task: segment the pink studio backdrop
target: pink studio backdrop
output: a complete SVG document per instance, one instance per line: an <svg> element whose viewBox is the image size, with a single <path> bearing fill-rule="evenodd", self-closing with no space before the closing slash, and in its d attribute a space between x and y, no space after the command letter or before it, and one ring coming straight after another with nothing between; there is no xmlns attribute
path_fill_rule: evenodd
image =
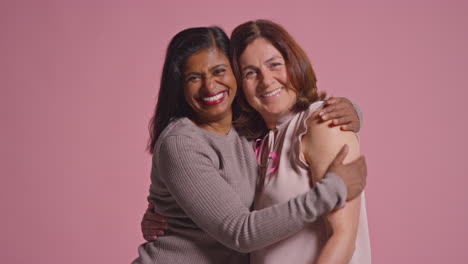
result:
<svg viewBox="0 0 468 264"><path fill-rule="evenodd" d="M468 217L466 187L468 183L466 153L468 146L465 135L467 128L466 111L468 55L468 5L463 1L286 1L279 3L243 0L230 3L217 1L64 1L4 1L0 2L0 75L1 101L0 174L1 178L0 263L128 263L136 257L138 245L143 242L139 229L140 218L145 208L149 183L150 157L144 148L148 137L147 127L155 102L166 45L175 33L187 27L219 24L229 33L237 25L250 19L267 18L283 24L307 51L318 74L320 88L333 95L346 96L358 103L363 110L365 119L361 135L363 153L367 156L370 174L367 197L374 263L463 263L468 257L466 245Z"/></svg>

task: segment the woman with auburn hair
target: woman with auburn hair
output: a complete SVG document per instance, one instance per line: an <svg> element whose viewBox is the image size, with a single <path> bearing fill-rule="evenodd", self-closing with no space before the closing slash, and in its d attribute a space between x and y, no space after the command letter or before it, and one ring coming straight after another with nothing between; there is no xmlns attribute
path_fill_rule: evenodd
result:
<svg viewBox="0 0 468 264"><path fill-rule="evenodd" d="M253 210L259 210L282 203L312 188L323 178L330 162L344 145L349 145L349 153L344 162L349 162L359 157L359 144L357 135L350 131L341 131L338 127L330 128L330 122L321 122L320 112L324 104L323 97L317 94L316 77L309 60L305 53L283 27L268 20L258 20L245 23L234 29L231 38L232 63L239 87L239 101L240 111L235 124L240 134L253 138L263 137L258 142L256 153L260 169L260 175ZM282 241L251 253L251 263L257 264L262 263L269 264L290 262L299 264L306 263L370 263L370 246L364 198L364 194L346 203L345 207L335 211L313 223L309 223L298 233Z"/></svg>
<svg viewBox="0 0 468 264"><path fill-rule="evenodd" d="M345 148L330 164L325 177L312 188L280 204L254 211L249 210L254 199L258 170L252 142L240 135L232 125L233 112L231 107L237 93L237 84L230 65L229 40L223 31L216 27L203 28L192 28L181 31L171 41L167 50L157 105L150 127L151 139L148 147L153 155L149 201L158 206L154 209L170 226L170 232L156 241L143 244L139 248L139 256L133 263L249 263L247 253L267 246L293 235L309 223L313 222L321 215L342 207L346 201L357 197L365 186L366 168L364 158L345 165L341 163L347 153ZM346 113L355 113L352 105L342 101L334 105L341 105Z"/></svg>

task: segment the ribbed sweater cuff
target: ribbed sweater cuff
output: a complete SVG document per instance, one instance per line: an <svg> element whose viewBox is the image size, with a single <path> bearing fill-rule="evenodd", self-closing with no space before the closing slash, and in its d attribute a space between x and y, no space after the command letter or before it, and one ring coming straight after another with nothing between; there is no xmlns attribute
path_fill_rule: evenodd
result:
<svg viewBox="0 0 468 264"><path fill-rule="evenodd" d="M321 181L321 184L326 185L328 190L329 188L330 193L336 197L337 197L337 201L335 206L334 209L336 209L344 207L346 202L347 192L346 186L342 179L334 173L328 172L325 176Z"/></svg>

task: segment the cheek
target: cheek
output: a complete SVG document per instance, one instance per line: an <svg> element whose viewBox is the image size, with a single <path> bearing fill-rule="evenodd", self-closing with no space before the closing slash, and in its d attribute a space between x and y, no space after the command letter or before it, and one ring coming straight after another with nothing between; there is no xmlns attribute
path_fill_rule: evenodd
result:
<svg viewBox="0 0 468 264"><path fill-rule="evenodd" d="M247 101L251 102L255 94L254 92L255 90L252 84L253 83L248 82L244 82L243 84L243 88L244 94L247 100Z"/></svg>
<svg viewBox="0 0 468 264"><path fill-rule="evenodd" d="M197 87L196 89L195 85L191 84L192 85L186 85L184 88L184 97L186 102L189 103L192 101L195 94Z"/></svg>
<svg viewBox="0 0 468 264"><path fill-rule="evenodd" d="M247 103L254 109L257 111L260 111L262 103L261 102L257 96L256 97L255 87L252 87L252 84L248 89L244 89L244 93L246 98Z"/></svg>
<svg viewBox="0 0 468 264"><path fill-rule="evenodd" d="M286 69L283 69L280 73L279 75L280 77L281 82L285 85L289 84L289 77L288 73Z"/></svg>
<svg viewBox="0 0 468 264"><path fill-rule="evenodd" d="M232 75L226 75L224 78L224 83L226 83L229 88L235 92L236 90L237 92L237 82L234 76Z"/></svg>
<svg viewBox="0 0 468 264"><path fill-rule="evenodd" d="M289 90L288 93L288 97L286 98L285 105L287 105L290 110L296 103L297 101L297 95L293 90Z"/></svg>
<svg viewBox="0 0 468 264"><path fill-rule="evenodd" d="M183 91L183 95L185 99L185 101L188 101L189 95L189 87L185 86L184 85Z"/></svg>

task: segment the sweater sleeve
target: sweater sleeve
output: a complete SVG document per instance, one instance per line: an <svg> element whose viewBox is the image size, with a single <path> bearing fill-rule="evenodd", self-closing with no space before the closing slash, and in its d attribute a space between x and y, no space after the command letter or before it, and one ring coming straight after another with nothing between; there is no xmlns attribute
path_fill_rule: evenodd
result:
<svg viewBox="0 0 468 264"><path fill-rule="evenodd" d="M207 147L193 139L186 136L172 136L164 139L158 153L159 158L153 159L158 170L158 175L162 177L169 191L179 205L195 224L222 244L239 252L250 252L281 240L297 232L307 223L315 221L319 216L344 205L346 197L346 187L340 178L333 174L329 174L313 189L287 202L257 211L250 212L248 208L242 203L237 194L222 177L207 153Z"/></svg>
<svg viewBox="0 0 468 264"><path fill-rule="evenodd" d="M360 122L360 128L362 128L363 124L363 117L362 112L358 105L353 102L350 103L352 103L354 108L355 108L357 114Z"/></svg>

